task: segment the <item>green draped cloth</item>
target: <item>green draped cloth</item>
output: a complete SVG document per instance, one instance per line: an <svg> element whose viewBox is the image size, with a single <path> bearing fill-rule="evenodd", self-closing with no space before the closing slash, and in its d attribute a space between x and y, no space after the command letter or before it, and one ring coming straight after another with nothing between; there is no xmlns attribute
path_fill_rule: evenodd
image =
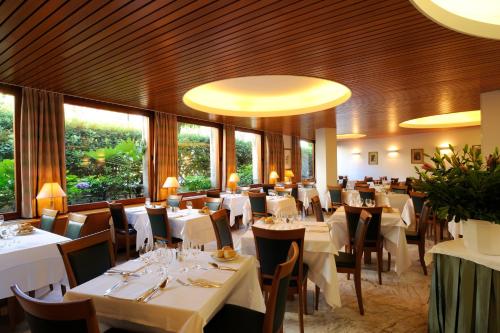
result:
<svg viewBox="0 0 500 333"><path fill-rule="evenodd" d="M441 332L445 333L452 332L500 332L500 272L468 260L441 254L434 254L434 264L430 293L429 316L429 332Z"/></svg>

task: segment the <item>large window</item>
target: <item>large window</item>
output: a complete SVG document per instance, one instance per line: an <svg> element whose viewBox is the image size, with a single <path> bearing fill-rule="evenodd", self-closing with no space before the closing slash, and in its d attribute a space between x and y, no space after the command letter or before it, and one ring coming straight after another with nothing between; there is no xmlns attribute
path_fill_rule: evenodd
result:
<svg viewBox="0 0 500 333"><path fill-rule="evenodd" d="M132 114L97 109L69 104L65 104L65 133L66 155L67 190L69 204L76 204L110 200L137 198L144 196L147 176L148 164L146 160L148 117Z"/></svg>
<svg viewBox="0 0 500 333"><path fill-rule="evenodd" d="M301 176L306 179L309 178L313 178L314 176L314 143L308 141L302 140L300 141L301 153L302 162L301 160L302 175Z"/></svg>
<svg viewBox="0 0 500 333"><path fill-rule="evenodd" d="M236 171L240 178L239 186L247 186L254 183L260 183L261 165L261 135L253 133L240 131L235 131L236 161Z"/></svg>
<svg viewBox="0 0 500 333"><path fill-rule="evenodd" d="M14 130L14 121L15 99L14 95L0 93L0 213L11 212L16 211L15 180L14 146L15 145Z"/></svg>
<svg viewBox="0 0 500 333"><path fill-rule="evenodd" d="M180 192L193 191L218 187L219 128L180 122L178 124L178 161Z"/></svg>

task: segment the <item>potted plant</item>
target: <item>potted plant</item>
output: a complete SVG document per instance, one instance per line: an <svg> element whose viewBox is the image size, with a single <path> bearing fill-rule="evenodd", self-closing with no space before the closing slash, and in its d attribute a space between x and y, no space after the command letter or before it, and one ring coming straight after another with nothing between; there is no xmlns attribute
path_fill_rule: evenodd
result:
<svg viewBox="0 0 500 333"><path fill-rule="evenodd" d="M432 163L426 163L420 168L415 168L419 177L415 182L416 189L427 193L432 208L438 218L457 223L463 223L463 234L466 247L484 254L495 255L500 255L500 160L498 148L484 160L480 152L467 145L460 151L449 145L450 154L441 155L439 148L431 158Z"/></svg>

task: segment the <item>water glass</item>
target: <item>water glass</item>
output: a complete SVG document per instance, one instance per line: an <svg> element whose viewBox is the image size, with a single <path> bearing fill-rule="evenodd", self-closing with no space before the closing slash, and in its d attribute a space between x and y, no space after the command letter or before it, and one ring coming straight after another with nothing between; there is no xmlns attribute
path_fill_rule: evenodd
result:
<svg viewBox="0 0 500 333"><path fill-rule="evenodd" d="M149 197L145 199L145 205L146 207L150 207L151 205L151 200Z"/></svg>
<svg viewBox="0 0 500 333"><path fill-rule="evenodd" d="M193 206L191 201L187 201L186 204L187 210L188 208L189 212L190 214L192 210L192 206Z"/></svg>

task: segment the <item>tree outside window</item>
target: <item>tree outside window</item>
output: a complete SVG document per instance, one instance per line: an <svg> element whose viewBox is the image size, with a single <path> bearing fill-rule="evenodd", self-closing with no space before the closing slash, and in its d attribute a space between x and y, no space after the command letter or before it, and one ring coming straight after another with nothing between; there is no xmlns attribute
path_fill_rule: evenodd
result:
<svg viewBox="0 0 500 333"><path fill-rule="evenodd" d="M314 144L311 142L303 140L300 141L300 142L302 161L301 160L302 175L301 175L303 179L312 178L314 177Z"/></svg>
<svg viewBox="0 0 500 333"><path fill-rule="evenodd" d="M247 186L251 184L260 182L260 166L261 136L258 134L241 131L235 131L236 162L236 171L240 178L239 185L242 186Z"/></svg>
<svg viewBox="0 0 500 333"><path fill-rule="evenodd" d="M15 181L14 142L14 121L15 99L14 95L0 93L0 213L13 212L16 210Z"/></svg>

